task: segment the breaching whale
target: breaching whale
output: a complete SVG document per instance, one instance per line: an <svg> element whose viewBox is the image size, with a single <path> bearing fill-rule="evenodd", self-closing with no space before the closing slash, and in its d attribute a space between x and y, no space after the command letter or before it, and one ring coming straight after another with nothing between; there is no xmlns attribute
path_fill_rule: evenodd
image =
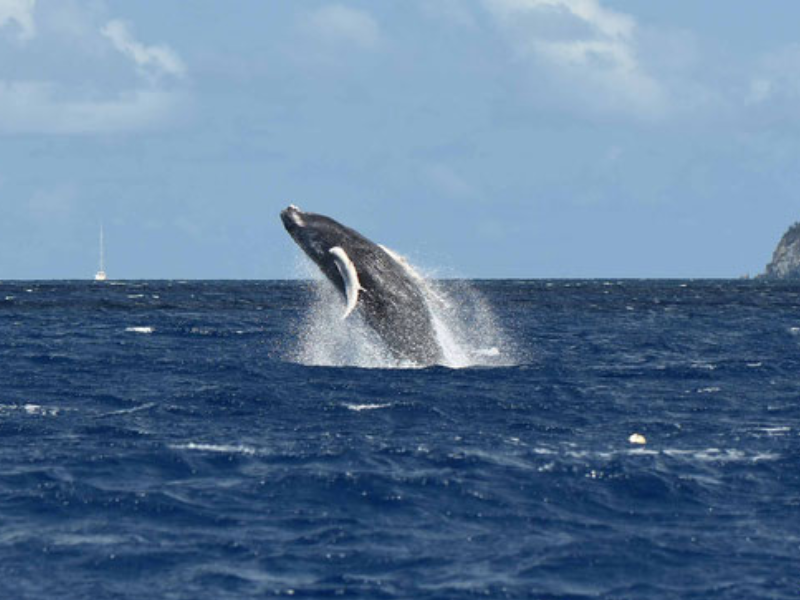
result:
<svg viewBox="0 0 800 600"><path fill-rule="evenodd" d="M425 299L419 276L398 256L391 251L371 241L359 233L326 216L302 211L292 204L281 212L281 218L286 229L293 239L341 293L345 303L343 318L350 318L355 312L379 335L390 352L398 359L411 361L421 366L442 363L442 351L437 340L431 314Z"/></svg>

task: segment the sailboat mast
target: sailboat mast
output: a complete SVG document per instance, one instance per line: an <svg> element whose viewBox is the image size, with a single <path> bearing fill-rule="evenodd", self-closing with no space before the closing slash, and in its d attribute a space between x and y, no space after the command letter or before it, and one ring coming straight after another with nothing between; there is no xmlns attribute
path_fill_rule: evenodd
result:
<svg viewBox="0 0 800 600"><path fill-rule="evenodd" d="M104 233L102 221L100 225L99 248L99 269L95 276L95 281L105 281L107 277L104 268Z"/></svg>
<svg viewBox="0 0 800 600"><path fill-rule="evenodd" d="M104 270L104 237L103 226L101 222L100 233L100 251L99 255L100 259L99 269L102 273Z"/></svg>

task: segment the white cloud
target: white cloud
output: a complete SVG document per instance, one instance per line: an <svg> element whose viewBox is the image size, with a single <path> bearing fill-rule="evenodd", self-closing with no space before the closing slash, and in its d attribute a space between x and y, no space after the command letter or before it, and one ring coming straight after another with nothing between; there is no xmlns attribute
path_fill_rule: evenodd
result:
<svg viewBox="0 0 800 600"><path fill-rule="evenodd" d="M102 35L108 38L117 50L129 58L135 63L142 73L149 77L158 77L165 74L180 77L185 76L186 70L185 65L177 54L166 45L147 46L134 39L126 23L119 20L110 20L101 30Z"/></svg>
<svg viewBox="0 0 800 600"><path fill-rule="evenodd" d="M33 38L36 31L33 18L33 14L36 0L0 0L0 29L12 23L18 28L18 38L23 41Z"/></svg>
<svg viewBox="0 0 800 600"><path fill-rule="evenodd" d="M629 37L635 28L635 21L630 16L608 10L602 7L597 0L486 0L487 5L491 11L505 19L515 19L525 12L547 10L566 11L590 25L604 35L611 37Z"/></svg>
<svg viewBox="0 0 800 600"><path fill-rule="evenodd" d="M655 116L663 112L666 106L665 93L658 81L649 74L638 59L636 45L637 23L631 16L604 8L598 0L484 0L484 5L509 38L520 59L532 62L535 67L547 69L550 78L561 85L561 91L586 107L595 110L627 113L639 116Z"/></svg>
<svg viewBox="0 0 800 600"><path fill-rule="evenodd" d="M322 41L333 44L346 44L356 46L363 49L370 49L375 47L380 43L381 37L380 28L374 18L366 12L340 5L327 5L307 14L302 25L306 31Z"/></svg>
<svg viewBox="0 0 800 600"><path fill-rule="evenodd" d="M34 0L0 0L0 27L12 20L25 32L27 44L8 48L6 76L0 75L0 134L92 134L140 131L160 127L180 114L187 98L179 83L185 76L186 68L179 56L166 45L145 45L136 40L125 23L108 19L104 3L59 2L38 7L34 23Z"/></svg>

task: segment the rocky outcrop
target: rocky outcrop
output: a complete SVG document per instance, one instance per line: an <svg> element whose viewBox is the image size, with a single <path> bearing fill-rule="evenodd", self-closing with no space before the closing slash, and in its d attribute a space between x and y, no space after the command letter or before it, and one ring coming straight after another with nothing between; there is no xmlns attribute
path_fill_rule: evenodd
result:
<svg viewBox="0 0 800 600"><path fill-rule="evenodd" d="M800 279L800 221L791 226L788 231L784 234L774 252L771 262L767 266L763 277L785 279L783 278Z"/></svg>

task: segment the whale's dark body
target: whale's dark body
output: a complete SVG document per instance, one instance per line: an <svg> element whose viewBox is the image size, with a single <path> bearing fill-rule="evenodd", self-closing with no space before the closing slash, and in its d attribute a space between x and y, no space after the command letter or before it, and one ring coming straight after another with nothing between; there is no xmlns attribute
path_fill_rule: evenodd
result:
<svg viewBox="0 0 800 600"><path fill-rule="evenodd" d="M419 282L413 271L392 254L355 231L326 216L300 211L297 207L291 206L280 212L285 227L297 244L317 265L325 275L344 296L347 307L345 316L357 311L369 326L376 331L395 357L422 365L442 363L442 351L437 341L431 315Z"/></svg>

